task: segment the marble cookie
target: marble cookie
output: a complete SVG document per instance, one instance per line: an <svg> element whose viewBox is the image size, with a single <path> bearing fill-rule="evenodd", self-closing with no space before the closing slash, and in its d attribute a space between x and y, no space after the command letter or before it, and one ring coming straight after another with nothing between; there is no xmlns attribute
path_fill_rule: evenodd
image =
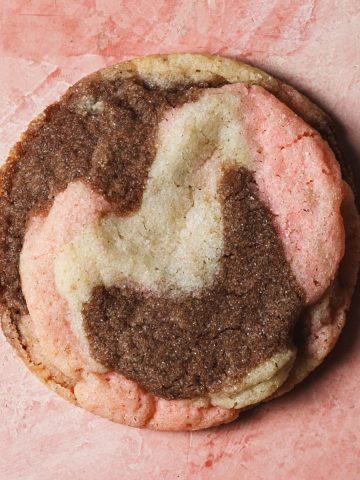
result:
<svg viewBox="0 0 360 480"><path fill-rule="evenodd" d="M257 69L228 59L198 55L171 55L142 58L110 67L81 80L31 124L2 169L0 269L2 273L2 323L5 334L29 366L54 390L82 407L114 421L133 426L167 430L187 430L205 428L234 420L241 410L289 390L322 362L334 345L343 326L357 275L359 224L351 189L341 176L340 167L328 142L336 149L326 115L297 92Z"/></svg>

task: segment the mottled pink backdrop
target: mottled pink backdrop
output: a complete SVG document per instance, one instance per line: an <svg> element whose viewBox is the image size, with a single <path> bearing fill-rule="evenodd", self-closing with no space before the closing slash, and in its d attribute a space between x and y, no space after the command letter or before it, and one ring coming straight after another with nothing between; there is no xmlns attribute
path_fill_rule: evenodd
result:
<svg viewBox="0 0 360 480"><path fill-rule="evenodd" d="M291 82L321 104L339 122L340 141L346 154L355 161L360 155L360 0L162 0L0 0L0 85L1 89L0 158L4 160L9 148L32 118L82 76L94 70L135 55L181 51L217 53L245 59ZM360 476L360 332L357 312L360 305L354 308L348 326L330 359L306 383L284 398L258 408L230 426L198 433L172 434L137 430L110 423L72 406L48 391L20 362L1 336L0 341L0 480L126 480L139 479L308 480L358 480Z"/></svg>

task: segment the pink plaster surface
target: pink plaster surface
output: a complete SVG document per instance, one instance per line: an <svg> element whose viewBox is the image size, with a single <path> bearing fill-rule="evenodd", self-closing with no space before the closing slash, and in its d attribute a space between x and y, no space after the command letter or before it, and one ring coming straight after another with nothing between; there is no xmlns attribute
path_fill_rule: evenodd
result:
<svg viewBox="0 0 360 480"><path fill-rule="evenodd" d="M86 73L135 55L163 52L186 51L216 53L242 58L289 81L316 100L342 124L340 139L345 153L355 161L360 159L360 6L358 0L182 0L122 0L3 0L0 5L0 109L0 158L5 159L8 150L30 119L61 94L68 86ZM359 383L360 351L359 300L354 305L347 327L331 357L307 382L285 397L246 413L232 425L197 433L165 433L133 429L114 424L74 407L50 392L25 368L1 335L0 342L0 480L86 480L145 479L304 480L310 479L354 480L360 479L360 420Z"/></svg>

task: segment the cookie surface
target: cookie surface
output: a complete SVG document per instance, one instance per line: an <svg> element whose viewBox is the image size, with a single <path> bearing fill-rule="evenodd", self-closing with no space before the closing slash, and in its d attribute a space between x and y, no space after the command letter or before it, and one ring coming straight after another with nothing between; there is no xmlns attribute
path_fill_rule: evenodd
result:
<svg viewBox="0 0 360 480"><path fill-rule="evenodd" d="M197 55L174 55L134 60L100 71L81 81L30 126L22 141L16 146L2 172L1 221L1 250L3 329L28 364L55 390L84 408L123 424L160 429L199 429L233 420L241 409L288 390L318 365L333 347L344 323L356 277L358 261L358 218L350 189L343 182L335 156L318 132L331 138L326 115L295 91L254 68L222 58Z"/></svg>

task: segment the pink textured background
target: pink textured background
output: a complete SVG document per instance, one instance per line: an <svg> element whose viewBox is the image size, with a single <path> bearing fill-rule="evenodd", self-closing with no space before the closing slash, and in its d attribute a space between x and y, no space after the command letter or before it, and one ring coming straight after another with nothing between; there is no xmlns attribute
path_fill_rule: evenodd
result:
<svg viewBox="0 0 360 480"><path fill-rule="evenodd" d="M32 117L63 93L67 87L86 73L135 55L163 52L184 51L218 53L245 59L289 81L315 99L341 123L340 138L344 151L355 161L360 155L360 5L358 0L126 0L2 0L0 7L0 159L5 159L9 148ZM198 433L172 434L137 430L110 423L74 407L51 393L29 373L0 335L0 480L79 480L152 479L297 480L356 480L360 478L360 417L359 386L360 350L359 305L354 305L350 320L331 358L304 384L287 396L243 415L241 420L229 426Z"/></svg>

